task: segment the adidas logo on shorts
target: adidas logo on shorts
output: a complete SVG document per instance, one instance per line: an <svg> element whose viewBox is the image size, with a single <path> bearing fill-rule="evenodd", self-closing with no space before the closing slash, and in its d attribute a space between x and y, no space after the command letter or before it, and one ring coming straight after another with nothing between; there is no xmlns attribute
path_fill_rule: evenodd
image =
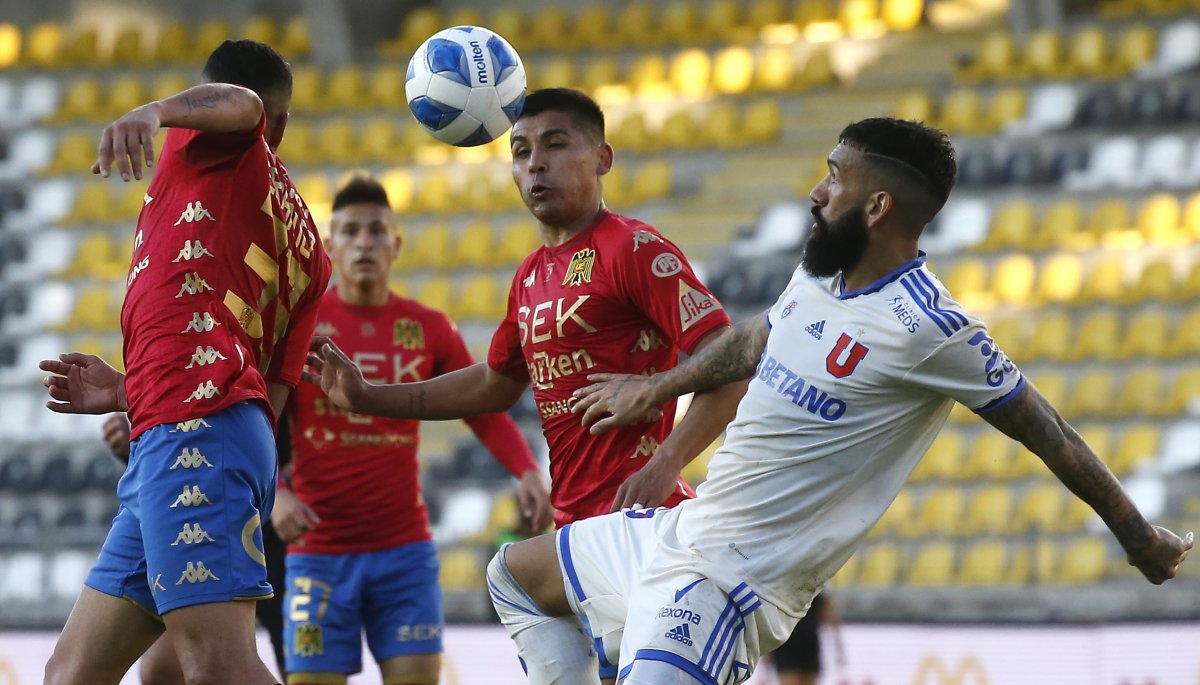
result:
<svg viewBox="0 0 1200 685"><path fill-rule="evenodd" d="M690 631L688 623L683 623L665 633L665 637L679 642L688 647L693 646L693 642L690 636Z"/></svg>

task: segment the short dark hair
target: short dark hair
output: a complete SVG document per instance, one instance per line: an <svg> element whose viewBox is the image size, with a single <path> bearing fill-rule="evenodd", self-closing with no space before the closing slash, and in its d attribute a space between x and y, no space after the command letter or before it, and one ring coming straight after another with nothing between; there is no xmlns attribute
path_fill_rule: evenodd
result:
<svg viewBox="0 0 1200 685"><path fill-rule="evenodd" d="M605 141L605 117L600 107L591 97L580 91L567 88L548 88L532 92L526 98L518 119L534 116L547 111L560 111L569 114L579 128L595 137L599 143Z"/></svg>
<svg viewBox="0 0 1200 685"><path fill-rule="evenodd" d="M250 89L263 98L276 94L290 95L292 91L292 73L289 65L275 49L263 43L250 40L226 40L211 53L203 69L203 77L210 82L238 85Z"/></svg>
<svg viewBox="0 0 1200 685"><path fill-rule="evenodd" d="M930 195L924 217L927 222L944 206L955 184L957 173L956 153L946 134L940 130L918 122L883 117L865 119L846 126L839 135L839 142L859 150L873 163L886 169L892 177L905 178Z"/></svg>
<svg viewBox="0 0 1200 685"><path fill-rule="evenodd" d="M362 204L377 205L390 208L390 202L385 188L370 173L361 172L353 174L336 192L332 204L332 211L336 211L346 206Z"/></svg>

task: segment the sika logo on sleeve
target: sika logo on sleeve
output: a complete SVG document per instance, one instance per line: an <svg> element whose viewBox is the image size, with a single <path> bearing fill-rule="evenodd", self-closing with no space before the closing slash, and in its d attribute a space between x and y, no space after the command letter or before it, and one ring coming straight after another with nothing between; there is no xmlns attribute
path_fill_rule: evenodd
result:
<svg viewBox="0 0 1200 685"><path fill-rule="evenodd" d="M719 308L712 298L701 291L692 288L682 280L679 283L679 312L682 331L686 331L700 320Z"/></svg>

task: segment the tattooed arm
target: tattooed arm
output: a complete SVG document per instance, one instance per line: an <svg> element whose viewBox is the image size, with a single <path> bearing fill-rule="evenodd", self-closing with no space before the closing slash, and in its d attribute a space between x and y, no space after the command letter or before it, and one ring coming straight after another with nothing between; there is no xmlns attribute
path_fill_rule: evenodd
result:
<svg viewBox="0 0 1200 685"><path fill-rule="evenodd" d="M1127 553L1130 564L1136 566L1152 583L1159 584L1175 575L1176 568L1192 545L1191 533L1184 541L1168 530L1151 525L1142 515L1114 476L1077 433L1029 382L1010 400L994 410L983 413L982 417L1002 432L1020 442L1044 461L1057 478L1098 513Z"/></svg>
<svg viewBox="0 0 1200 685"><path fill-rule="evenodd" d="M752 376L763 353L769 331L765 313L738 323L671 370L648 377L614 374L595 374L588 377L596 383L573 393L578 400L573 407L573 412L583 414L583 424L592 426L592 433L599 433L616 426L636 424L656 419L661 413L658 407L671 399L687 393L710 391L734 382L746 380Z"/></svg>
<svg viewBox="0 0 1200 685"><path fill-rule="evenodd" d="M485 363L479 363L424 381L409 383L375 385L365 381L358 367L328 338L315 335L310 349L309 364L313 371L304 371L302 379L317 385L338 406L356 413L392 418L427 420L448 420L465 418L481 414L504 411L516 404L527 385L498 373Z"/></svg>

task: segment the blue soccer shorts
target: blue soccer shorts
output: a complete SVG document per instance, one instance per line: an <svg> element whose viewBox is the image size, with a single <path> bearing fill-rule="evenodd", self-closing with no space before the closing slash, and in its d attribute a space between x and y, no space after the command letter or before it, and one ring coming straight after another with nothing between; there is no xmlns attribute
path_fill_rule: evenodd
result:
<svg viewBox="0 0 1200 685"><path fill-rule="evenodd" d="M287 673L304 682L303 674L351 674L361 671L362 633L365 628L368 647L378 663L397 656L442 653L443 612L438 576L440 567L433 542L417 542L377 551L346 554L290 553L287 557L287 579L284 632Z"/></svg>
<svg viewBox="0 0 1200 685"><path fill-rule="evenodd" d="M209 416L150 428L131 443L129 464L117 486L120 506L96 563L84 584L108 595L125 598L158 616L177 608L206 603L271 597L273 590L267 580L260 522L269 517L274 500L277 458L272 427L263 407L255 402L241 402Z"/></svg>

